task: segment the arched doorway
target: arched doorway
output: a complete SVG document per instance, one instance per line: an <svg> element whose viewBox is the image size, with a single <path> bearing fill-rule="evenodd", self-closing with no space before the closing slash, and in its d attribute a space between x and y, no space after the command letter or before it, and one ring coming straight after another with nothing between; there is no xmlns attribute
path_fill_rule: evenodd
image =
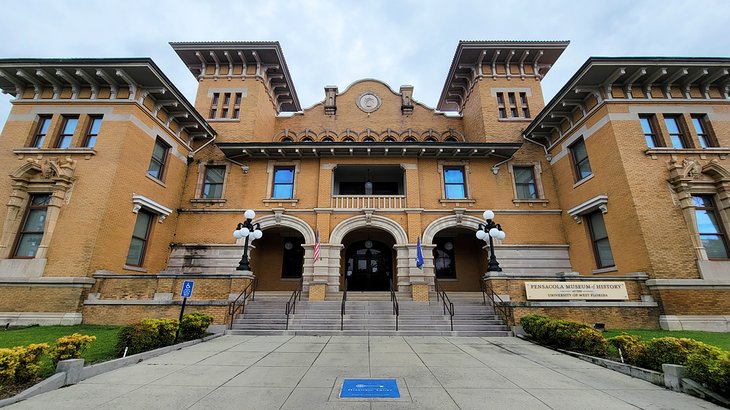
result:
<svg viewBox="0 0 730 410"><path fill-rule="evenodd" d="M487 269L487 253L484 247L485 243L475 237L474 231L465 227L453 227L440 230L433 238L433 251L434 272L435 276L446 291L480 291L480 279Z"/></svg>
<svg viewBox="0 0 730 410"><path fill-rule="evenodd" d="M344 289L346 285L348 291L389 291L391 278L395 283L395 268L394 264L395 258L393 247L396 240L387 232L377 229L364 228L352 231L343 238L343 252L340 289Z"/></svg>
<svg viewBox="0 0 730 410"><path fill-rule="evenodd" d="M282 226L275 226L263 230L264 234L262 238L253 242L253 248L251 252L251 266L258 279L257 290L294 290L298 285L303 273L304 253L303 245L305 241L304 236L297 230Z"/></svg>

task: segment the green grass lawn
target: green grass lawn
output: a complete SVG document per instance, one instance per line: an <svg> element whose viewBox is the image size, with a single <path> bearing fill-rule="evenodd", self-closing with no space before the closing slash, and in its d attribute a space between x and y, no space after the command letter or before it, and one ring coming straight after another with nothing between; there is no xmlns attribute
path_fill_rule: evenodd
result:
<svg viewBox="0 0 730 410"><path fill-rule="evenodd" d="M653 338L665 337L688 338L700 341L720 348L724 350L730 351L730 333L709 332L697 331L678 331L656 330L628 329L624 330L609 330L604 333L605 338L609 338L624 333L630 334L641 338L642 340L647 341Z"/></svg>
<svg viewBox="0 0 730 410"><path fill-rule="evenodd" d="M97 338L82 355L87 364L117 358L115 349L118 335L123 327L115 326L76 325L72 326L36 326L16 329L0 330L0 348L6 348L34 343L47 343L52 346L58 338L76 333L96 336ZM46 355L41 361L41 368L39 376L44 377L53 373L52 363Z"/></svg>

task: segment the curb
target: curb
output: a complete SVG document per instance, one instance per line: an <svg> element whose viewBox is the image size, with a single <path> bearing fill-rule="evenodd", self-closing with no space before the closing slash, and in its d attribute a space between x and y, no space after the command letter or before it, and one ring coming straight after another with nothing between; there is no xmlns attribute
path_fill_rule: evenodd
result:
<svg viewBox="0 0 730 410"><path fill-rule="evenodd" d="M83 359L74 359L59 362L56 373L42 381L15 395L6 399L0 400L0 407L4 407L21 401L36 395L52 391L62 387L74 384L94 376L128 366L177 350L204 342L223 336L224 335L219 333L202 338L159 348L157 349L83 367ZM62 367L65 371L57 371ZM71 362L67 364L61 364L65 362Z"/></svg>

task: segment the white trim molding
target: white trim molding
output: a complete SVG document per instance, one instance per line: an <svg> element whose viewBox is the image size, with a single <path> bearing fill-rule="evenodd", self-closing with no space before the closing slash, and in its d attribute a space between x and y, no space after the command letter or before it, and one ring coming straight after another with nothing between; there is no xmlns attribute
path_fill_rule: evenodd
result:
<svg viewBox="0 0 730 410"><path fill-rule="evenodd" d="M154 212L154 213L158 214L158 222L162 223L166 217L172 213L172 209L160 204L157 202L150 199L145 196L137 194L133 194L132 200L133 204L132 212L136 214L142 208L144 208Z"/></svg>
<svg viewBox="0 0 730 410"><path fill-rule="evenodd" d="M570 209L567 211L570 216L574 218L575 222L580 224L582 221L582 216L586 214L590 213L596 210L600 210L604 214L606 214L608 210L607 206L608 196L604 194L598 195Z"/></svg>

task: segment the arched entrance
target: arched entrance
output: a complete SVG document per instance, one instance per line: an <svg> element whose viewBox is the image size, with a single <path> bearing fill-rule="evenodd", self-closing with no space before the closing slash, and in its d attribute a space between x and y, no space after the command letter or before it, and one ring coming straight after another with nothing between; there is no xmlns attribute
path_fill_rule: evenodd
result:
<svg viewBox="0 0 730 410"><path fill-rule="evenodd" d="M345 284L348 291L389 291L391 278L395 281L394 251L395 239L388 233L379 229L363 228L348 233L343 239L341 275L340 289L345 289Z"/></svg>
<svg viewBox="0 0 730 410"><path fill-rule="evenodd" d="M484 248L485 243L476 237L473 230L462 226L447 228L437 232L432 241L434 246L433 251L434 274L446 291L479 291L481 278L487 268L487 253Z"/></svg>
<svg viewBox="0 0 730 410"><path fill-rule="evenodd" d="M298 285L303 273L304 257L305 252L302 246L306 240L298 230L283 226L265 228L263 237L253 242L253 248L251 252L251 266L258 279L257 290L294 290Z"/></svg>

